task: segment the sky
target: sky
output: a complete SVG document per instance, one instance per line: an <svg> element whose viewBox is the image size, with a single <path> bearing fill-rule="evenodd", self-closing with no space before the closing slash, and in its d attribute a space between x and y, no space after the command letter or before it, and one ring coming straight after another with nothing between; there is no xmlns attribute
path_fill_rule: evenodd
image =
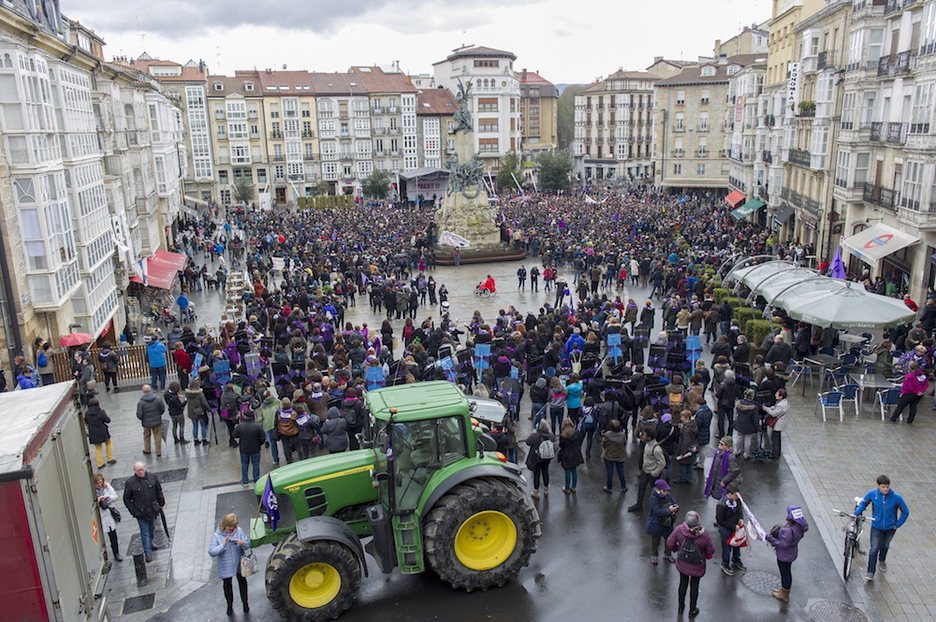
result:
<svg viewBox="0 0 936 622"><path fill-rule="evenodd" d="M772 0L663 0L640 2L626 0L293 0L61 0L62 14L93 30L106 41L105 61L117 56L138 57L144 50L155 58L180 62L205 60L212 74L233 75L235 69L283 69L326 72L347 71L351 65L389 65L398 60L402 70L411 75L433 73L432 63L444 60L454 48L470 43L510 51L517 55L514 70L526 68L557 84L588 83L619 70L645 70L656 56L694 61L700 55L711 55L715 39L728 40L746 26L765 22L770 16Z"/></svg>

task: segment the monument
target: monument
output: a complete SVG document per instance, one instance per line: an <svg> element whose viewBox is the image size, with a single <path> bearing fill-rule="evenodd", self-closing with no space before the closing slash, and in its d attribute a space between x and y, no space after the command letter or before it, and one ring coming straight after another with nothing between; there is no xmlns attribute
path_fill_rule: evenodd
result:
<svg viewBox="0 0 936 622"><path fill-rule="evenodd" d="M500 231L495 221L495 210L491 207L483 178L484 164L473 149L473 122L469 106L471 81L464 83L459 82L457 98L458 106L454 118L455 128L449 133L455 136L455 153L445 161L445 167L449 172L445 196L435 218L440 232L449 232L467 240L470 245L466 252L474 254L479 253L503 252L507 247L500 239Z"/></svg>

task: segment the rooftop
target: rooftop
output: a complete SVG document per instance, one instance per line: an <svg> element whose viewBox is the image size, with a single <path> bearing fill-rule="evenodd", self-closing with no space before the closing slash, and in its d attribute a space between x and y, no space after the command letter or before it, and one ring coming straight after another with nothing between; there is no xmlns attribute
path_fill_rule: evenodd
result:
<svg viewBox="0 0 936 622"><path fill-rule="evenodd" d="M440 61L432 64L436 65L461 58L467 58L471 57L480 58L490 58L495 57L507 58L511 60L516 60L516 56L511 52L483 46L466 45L455 49L444 61Z"/></svg>
<svg viewBox="0 0 936 622"><path fill-rule="evenodd" d="M441 89L428 89L424 91L419 91L417 95L417 115L454 115L457 108L457 102L455 98L449 90Z"/></svg>

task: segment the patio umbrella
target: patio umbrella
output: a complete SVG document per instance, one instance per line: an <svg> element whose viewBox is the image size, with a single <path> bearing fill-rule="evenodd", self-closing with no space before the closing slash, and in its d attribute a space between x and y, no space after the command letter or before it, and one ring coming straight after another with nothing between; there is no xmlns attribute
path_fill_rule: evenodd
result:
<svg viewBox="0 0 936 622"><path fill-rule="evenodd" d="M908 309L901 300L875 294L866 291L859 285L853 287L854 283L846 281L841 289L825 293L813 293L808 296L784 296L782 305L790 316L794 319L820 326L841 329L861 328L868 329L883 329L905 321L913 321L917 314Z"/></svg>
<svg viewBox="0 0 936 622"><path fill-rule="evenodd" d="M62 337L59 342L59 345L67 347L84 345L93 341L95 339L90 334L84 333L71 333Z"/></svg>

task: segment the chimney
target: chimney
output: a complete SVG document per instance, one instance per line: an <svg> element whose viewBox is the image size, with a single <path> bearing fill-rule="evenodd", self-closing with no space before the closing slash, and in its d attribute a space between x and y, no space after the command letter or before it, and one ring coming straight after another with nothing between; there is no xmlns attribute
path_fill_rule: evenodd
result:
<svg viewBox="0 0 936 622"><path fill-rule="evenodd" d="M726 65L727 63L727 54L725 53L721 53L718 58L718 65Z"/></svg>
<svg viewBox="0 0 936 622"><path fill-rule="evenodd" d="M659 62L663 60L663 56L655 56L653 62L655 63Z"/></svg>

